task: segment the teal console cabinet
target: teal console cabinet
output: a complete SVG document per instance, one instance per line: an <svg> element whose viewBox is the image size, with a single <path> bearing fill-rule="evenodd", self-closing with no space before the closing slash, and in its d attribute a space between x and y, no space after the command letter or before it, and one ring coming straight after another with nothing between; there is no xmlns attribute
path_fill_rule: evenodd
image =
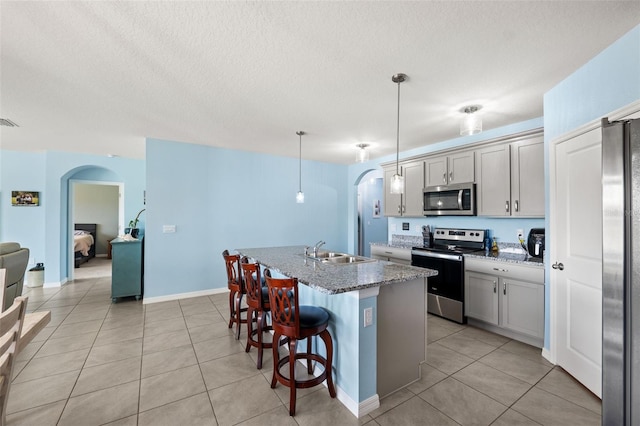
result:
<svg viewBox="0 0 640 426"><path fill-rule="evenodd" d="M143 296L143 258L144 246L143 239L132 241L128 241L118 238L111 241L112 249L112 302L116 302L119 297L135 296L137 301Z"/></svg>

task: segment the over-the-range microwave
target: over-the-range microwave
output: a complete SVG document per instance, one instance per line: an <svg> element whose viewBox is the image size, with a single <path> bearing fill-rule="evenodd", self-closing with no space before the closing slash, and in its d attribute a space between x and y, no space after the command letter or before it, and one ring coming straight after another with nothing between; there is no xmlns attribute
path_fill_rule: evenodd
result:
<svg viewBox="0 0 640 426"><path fill-rule="evenodd" d="M427 216L464 215L476 216L475 184L471 183L464 183L462 184L457 184L427 187L423 191L423 214Z"/></svg>

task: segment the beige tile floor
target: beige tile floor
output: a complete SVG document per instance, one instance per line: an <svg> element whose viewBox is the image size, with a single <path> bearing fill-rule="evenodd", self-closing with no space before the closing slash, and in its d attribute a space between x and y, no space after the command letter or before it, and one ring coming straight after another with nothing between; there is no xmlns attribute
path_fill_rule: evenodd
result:
<svg viewBox="0 0 640 426"><path fill-rule="evenodd" d="M9 425L265 425L341 425L358 424L379 425L600 425L601 402L560 368L554 367L542 358L538 349L471 327L429 316L427 361L422 367L422 379L382 400L380 408L360 419L356 418L321 386L299 392L295 419L288 416L288 391L281 386L270 389L272 357L267 354L262 372L255 368L256 351L244 352L244 330L240 341L236 341L227 327L227 294L145 305L132 299L112 304L110 298L109 260L96 258L76 269L76 281L57 289L26 289L29 310L51 310L51 322L20 355L16 366L7 409Z"/></svg>

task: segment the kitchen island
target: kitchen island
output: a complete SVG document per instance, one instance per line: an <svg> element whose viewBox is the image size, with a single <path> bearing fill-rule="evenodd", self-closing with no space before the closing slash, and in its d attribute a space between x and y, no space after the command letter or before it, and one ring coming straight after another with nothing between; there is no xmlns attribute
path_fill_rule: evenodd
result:
<svg viewBox="0 0 640 426"><path fill-rule="evenodd" d="M299 279L300 304L320 306L328 310L331 316L329 327L334 343L334 380L339 400L358 418L379 407L379 399L419 379L420 375L420 364L425 361L426 347L426 309L425 300L426 278L436 275L438 271L371 259L355 263L327 263L305 256L303 246L236 249L237 252L254 260L277 274Z"/></svg>

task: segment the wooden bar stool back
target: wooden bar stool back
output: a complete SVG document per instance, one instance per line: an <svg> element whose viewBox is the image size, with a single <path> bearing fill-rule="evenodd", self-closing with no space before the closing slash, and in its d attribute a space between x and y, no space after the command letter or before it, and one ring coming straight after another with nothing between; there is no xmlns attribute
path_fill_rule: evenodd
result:
<svg viewBox="0 0 640 426"><path fill-rule="evenodd" d="M240 255L231 255L228 250L224 250L222 254L224 258L228 281L228 288L230 292L229 297L230 316L228 328L232 328L233 323L236 323L236 339L240 338L241 323L246 323L246 317L243 319L240 314L247 311L247 308L241 308L242 299L246 291L241 275L240 260Z"/></svg>
<svg viewBox="0 0 640 426"><path fill-rule="evenodd" d="M330 317L328 312L322 308L314 306L300 306L298 298L298 280L294 278L273 278L267 269L265 275L268 289L272 320L272 327L274 332L272 349L273 349L274 366L271 387L275 388L277 381L290 388L290 415L295 416L296 398L296 388L311 388L326 380L328 389L331 397L335 399L336 393L332 377L332 365L333 347L332 338L327 329ZM308 374L313 374L312 360L323 366L323 371L319 376L304 380L295 380L295 364L298 359L306 359ZM326 349L326 358L312 351L313 336L319 336L324 342ZM281 337L286 337L289 355L280 358L279 349ZM307 353L296 353L297 342L302 339L307 339ZM280 369L289 363L288 375L284 375Z"/></svg>
<svg viewBox="0 0 640 426"><path fill-rule="evenodd" d="M242 275L246 290L247 316L247 343L245 351L249 352L252 346L258 349L257 369L261 369L263 360L263 349L272 347L271 342L265 342L263 333L271 331L272 327L268 325L266 320L267 314L270 310L267 287L263 283L260 266L258 263L250 263L246 256L241 258ZM254 320L256 324L256 330L253 329Z"/></svg>
<svg viewBox="0 0 640 426"><path fill-rule="evenodd" d="M27 303L27 298L23 297L17 297L9 308L0 314L0 425L4 426L6 423L6 412L12 376L12 372L16 356L25 316Z"/></svg>

